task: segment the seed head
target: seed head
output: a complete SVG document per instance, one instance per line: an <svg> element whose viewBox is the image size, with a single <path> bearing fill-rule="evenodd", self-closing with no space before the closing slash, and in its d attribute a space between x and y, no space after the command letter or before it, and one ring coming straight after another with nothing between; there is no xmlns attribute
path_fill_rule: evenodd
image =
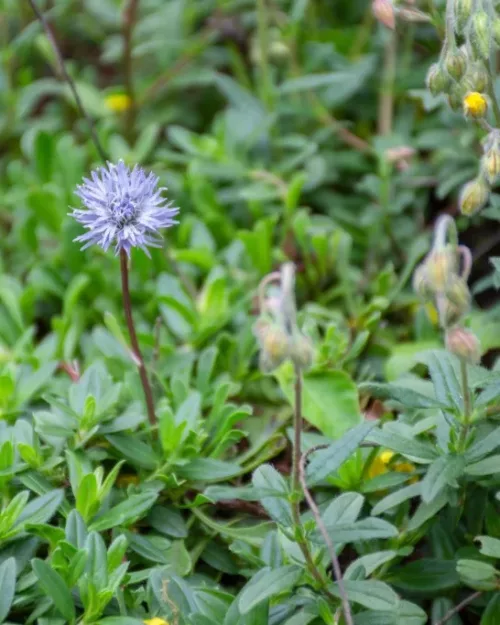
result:
<svg viewBox="0 0 500 625"><path fill-rule="evenodd" d="M478 92L469 92L465 97L463 101L464 115L467 117L471 117L475 119L479 119L484 117L487 111L488 106L486 98L484 95Z"/></svg>
<svg viewBox="0 0 500 625"><path fill-rule="evenodd" d="M481 350L479 341L476 335L466 329L459 327L455 327L448 330L446 334L446 346L449 351L468 363L475 364L479 362L481 355Z"/></svg>
<svg viewBox="0 0 500 625"><path fill-rule="evenodd" d="M92 172L91 179L85 178L83 183L77 187L76 193L82 201L86 209L74 209L71 215L89 231L74 240L84 243L82 250L94 244L98 245L106 251L113 243L117 254L123 249L129 256L132 247L140 247L149 256L148 247L161 247L160 230L178 223L173 219L180 210L172 207L162 196L163 188L158 188L158 177L152 173L146 174L144 170L136 165L132 170L121 161L116 165L110 163Z"/></svg>
<svg viewBox="0 0 500 625"><path fill-rule="evenodd" d="M483 177L480 176L466 184L462 189L459 200L459 205L461 213L466 216L472 216L478 212L486 203L489 197L490 189Z"/></svg>

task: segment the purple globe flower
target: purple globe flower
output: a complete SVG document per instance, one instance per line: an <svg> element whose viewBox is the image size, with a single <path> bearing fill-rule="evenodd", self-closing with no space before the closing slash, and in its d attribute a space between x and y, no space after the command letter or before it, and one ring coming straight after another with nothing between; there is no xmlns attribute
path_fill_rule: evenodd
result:
<svg viewBox="0 0 500 625"><path fill-rule="evenodd" d="M140 247L150 256L148 247L161 247L162 240L158 231L178 223L173 218L180 210L172 206L162 195L166 188L158 188L158 177L152 173L146 174L144 170L136 165L132 170L121 161L116 165L109 163L105 166L91 172L91 180L85 177L83 184L79 185L75 192L83 202L85 209L74 209L71 215L89 231L74 240L83 243L82 251L95 243L106 251L114 243L116 255L123 249L129 257L132 247Z"/></svg>

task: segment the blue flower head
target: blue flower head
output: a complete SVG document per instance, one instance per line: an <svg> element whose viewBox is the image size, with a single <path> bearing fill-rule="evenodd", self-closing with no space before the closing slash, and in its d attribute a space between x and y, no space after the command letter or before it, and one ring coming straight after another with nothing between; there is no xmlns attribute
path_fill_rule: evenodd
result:
<svg viewBox="0 0 500 625"><path fill-rule="evenodd" d="M158 177L152 173L146 174L144 170L136 165L132 170L121 161L116 165L108 163L106 167L99 168L91 173L91 179L84 178L84 182L77 187L76 193L82 201L86 209L74 209L71 215L89 231L74 240L84 243L82 250L94 244L101 246L106 251L113 243L117 254L123 249L129 256L132 247L140 247L149 256L148 247L161 247L161 237L158 231L178 223L173 219L180 210L172 206L162 195L166 188L158 188Z"/></svg>

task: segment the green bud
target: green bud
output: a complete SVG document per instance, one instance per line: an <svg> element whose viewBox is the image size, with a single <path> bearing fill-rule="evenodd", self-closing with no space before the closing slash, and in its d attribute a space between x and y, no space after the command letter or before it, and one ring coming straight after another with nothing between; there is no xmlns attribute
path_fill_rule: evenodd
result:
<svg viewBox="0 0 500 625"><path fill-rule="evenodd" d="M481 355L481 350L479 341L475 334L470 331L460 327L455 327L447 331L446 336L446 346L449 351L457 356L464 361L472 364L476 364L479 362Z"/></svg>
<svg viewBox="0 0 500 625"><path fill-rule="evenodd" d="M467 90L473 92L486 92L489 81L488 73L483 63L478 60L469 67L465 77L465 82Z"/></svg>
<svg viewBox="0 0 500 625"><path fill-rule="evenodd" d="M491 48L490 50L491 38L491 25L489 15L483 10L475 12L472 18L472 23L471 42L475 52L480 57L484 59L489 59Z"/></svg>
<svg viewBox="0 0 500 625"><path fill-rule="evenodd" d="M463 103L463 87L459 84L453 84L449 90L448 101L450 108L455 111L462 109Z"/></svg>
<svg viewBox="0 0 500 625"><path fill-rule="evenodd" d="M290 355L295 365L301 369L306 369L310 367L313 361L314 355L314 349L310 340L302 334L295 336L292 341Z"/></svg>
<svg viewBox="0 0 500 625"><path fill-rule="evenodd" d="M424 300L428 300L432 297L433 293L428 281L426 268L425 263L419 266L415 271L413 277L413 288L416 294Z"/></svg>
<svg viewBox="0 0 500 625"><path fill-rule="evenodd" d="M432 95L436 96L443 92L447 91L450 84L449 78L438 64L433 64L428 71L426 80L428 88Z"/></svg>
<svg viewBox="0 0 500 625"><path fill-rule="evenodd" d="M488 200L490 192L490 188L483 177L480 176L466 184L462 189L459 200L459 204L460 210L463 215L470 216L474 215L485 205Z"/></svg>
<svg viewBox="0 0 500 625"><path fill-rule="evenodd" d="M451 305L457 308L461 316L470 308L471 296L466 280L456 275L454 275L449 281L445 291L446 297Z"/></svg>
<svg viewBox="0 0 500 625"><path fill-rule="evenodd" d="M456 251L451 245L447 245L444 249L438 249L431 251L425 262L426 279L429 286L433 293L444 293L450 282L457 271L457 258Z"/></svg>
<svg viewBox="0 0 500 625"><path fill-rule="evenodd" d="M271 43L269 47L269 57L272 62L278 64L287 61L290 57L290 49L288 45L282 41L276 40Z"/></svg>
<svg viewBox="0 0 500 625"><path fill-rule="evenodd" d="M466 71L467 67L467 57L465 53L461 50L456 51L448 53L445 58L445 66L447 71L451 77L458 81L463 77Z"/></svg>
<svg viewBox="0 0 500 625"><path fill-rule="evenodd" d="M492 35L495 43L499 48L500 46L500 17L495 17L492 24Z"/></svg>
<svg viewBox="0 0 500 625"><path fill-rule="evenodd" d="M484 155L481 162L482 167L482 171L489 183L493 185L496 182L500 175L500 151L496 140Z"/></svg>
<svg viewBox="0 0 500 625"><path fill-rule="evenodd" d="M473 5L473 0L455 0L454 5L454 11L456 23L456 29L458 34L461 34L464 30L471 16Z"/></svg>
<svg viewBox="0 0 500 625"><path fill-rule="evenodd" d="M282 364L290 354L290 347L288 335L282 329L278 324L271 323L265 319L261 318L254 324L254 333L258 339L260 346L260 365L262 370L266 373L270 372Z"/></svg>

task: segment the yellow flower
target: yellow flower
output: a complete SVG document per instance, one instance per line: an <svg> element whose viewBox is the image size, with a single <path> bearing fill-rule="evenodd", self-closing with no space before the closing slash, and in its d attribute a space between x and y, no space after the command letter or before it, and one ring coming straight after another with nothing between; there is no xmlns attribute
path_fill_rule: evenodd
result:
<svg viewBox="0 0 500 625"><path fill-rule="evenodd" d="M485 96L478 92L469 92L464 99L463 103L464 111L465 116L475 118L482 118L486 113L488 106Z"/></svg>
<svg viewBox="0 0 500 625"><path fill-rule="evenodd" d="M130 97L126 94L121 93L117 93L106 96L104 101L107 108L116 113L121 113L127 111L130 107L132 103Z"/></svg>
<svg viewBox="0 0 500 625"><path fill-rule="evenodd" d="M368 472L369 478L373 478L386 473L389 471L389 466L395 455L391 450L384 450L378 454L372 462ZM412 463L405 461L400 461L395 463L392 469L395 471L405 473L412 473L415 471L415 467ZM412 480L416 478L412 478Z"/></svg>
<svg viewBox="0 0 500 625"><path fill-rule="evenodd" d="M169 625L168 621L158 617L155 617L151 619L144 620L145 625Z"/></svg>

